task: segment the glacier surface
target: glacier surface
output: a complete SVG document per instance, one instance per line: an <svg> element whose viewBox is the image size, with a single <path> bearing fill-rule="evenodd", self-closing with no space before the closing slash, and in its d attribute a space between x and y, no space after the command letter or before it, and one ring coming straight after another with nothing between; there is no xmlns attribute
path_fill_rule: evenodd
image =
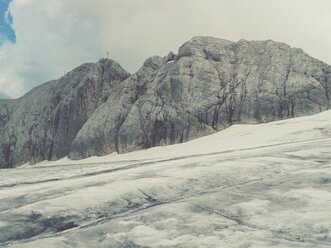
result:
<svg viewBox="0 0 331 248"><path fill-rule="evenodd" d="M0 174L0 247L50 247L209 247L331 247L331 111L326 111L316 115L256 125L235 125L221 132L180 144L123 154L113 154L102 157L93 157L78 161L72 161L66 158L55 162L42 162L33 166L25 165L17 169L2 170Z"/></svg>

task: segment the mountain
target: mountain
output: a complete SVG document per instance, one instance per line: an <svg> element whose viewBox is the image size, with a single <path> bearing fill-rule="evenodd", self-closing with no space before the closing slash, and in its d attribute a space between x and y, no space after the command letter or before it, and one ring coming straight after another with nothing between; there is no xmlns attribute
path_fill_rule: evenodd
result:
<svg viewBox="0 0 331 248"><path fill-rule="evenodd" d="M209 37L195 37L180 47L177 54L171 52L164 58L157 56L147 59L138 71L131 75L124 71L117 62L109 60L102 60L95 64L85 64L58 80L49 82L33 90L20 99L0 101L0 129L2 153L0 151L0 167L11 167L29 162L34 163L43 160L55 160L68 155L72 159L80 159L95 155L105 155L114 152L123 153L155 146L179 143L216 132L236 123L258 123L313 114L330 108L331 66L309 56L300 49L292 48L286 44L272 41L250 41L242 40L235 42Z"/></svg>
<svg viewBox="0 0 331 248"><path fill-rule="evenodd" d="M331 221L331 109L315 115L255 125L234 125L225 130L181 144L159 147L123 154L113 154L102 157L93 157L75 162L66 158L60 161L43 162L34 166L23 166L18 169L3 170L0 174L0 246L6 248L50 247L54 248L85 247L115 248L134 247L161 247L170 248L195 247L224 248L260 247L305 248L310 247L329 248L331 243L330 227Z"/></svg>
<svg viewBox="0 0 331 248"><path fill-rule="evenodd" d="M79 159L94 155L104 155L116 151L120 153L157 146L183 142L221 130L235 123L251 123L264 122L312 114L328 109L330 105L331 70L330 66L307 55L300 49L292 48L285 44L272 41L247 41L243 40L236 42L207 37L195 37L180 47L177 55L171 53L163 59L156 57L150 58L138 72L132 75L119 86L103 105L99 107L78 133L69 155L73 159Z"/></svg>
<svg viewBox="0 0 331 248"><path fill-rule="evenodd" d="M64 157L69 153L71 144L75 138L77 133L98 107L107 100L110 92L114 87L128 77L129 75L117 62L103 59L96 63L84 64L57 80L46 83L32 90L21 98L13 100L0 100L0 148L0 167L6 168L28 162L35 163L44 160L55 160Z"/></svg>

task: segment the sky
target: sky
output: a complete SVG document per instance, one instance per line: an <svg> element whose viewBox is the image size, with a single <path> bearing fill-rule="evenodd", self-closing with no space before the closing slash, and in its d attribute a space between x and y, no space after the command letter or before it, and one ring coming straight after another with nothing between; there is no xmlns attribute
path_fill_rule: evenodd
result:
<svg viewBox="0 0 331 248"><path fill-rule="evenodd" d="M7 11L11 0L2 0L2 1L0 4L0 46L7 40L13 43L15 43L16 39L15 32L12 28L13 20L11 13Z"/></svg>
<svg viewBox="0 0 331 248"><path fill-rule="evenodd" d="M287 43L294 47L299 47L312 56L331 65L331 0L325 0L140 0L0 0L0 94L14 98L19 97L35 86L61 76L65 73L85 62L95 62L106 55L108 50L111 58L119 62L123 68L132 73L138 70L145 59L154 55L166 56L170 50L176 52L181 44L195 36L202 35L217 37L234 41L242 39L253 40L262 40L271 39Z"/></svg>

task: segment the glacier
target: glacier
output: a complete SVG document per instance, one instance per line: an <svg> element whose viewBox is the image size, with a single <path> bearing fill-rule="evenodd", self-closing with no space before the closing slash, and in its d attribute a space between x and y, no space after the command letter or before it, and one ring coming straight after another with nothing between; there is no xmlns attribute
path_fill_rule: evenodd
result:
<svg viewBox="0 0 331 248"><path fill-rule="evenodd" d="M44 247L53 248L62 247L244 247L331 247L331 109L315 115L254 125L234 125L220 132L184 143L121 154L114 153L103 157L91 157L87 159L75 161L65 158L58 161L44 161L32 166L27 164L15 169L0 170L0 247Z"/></svg>

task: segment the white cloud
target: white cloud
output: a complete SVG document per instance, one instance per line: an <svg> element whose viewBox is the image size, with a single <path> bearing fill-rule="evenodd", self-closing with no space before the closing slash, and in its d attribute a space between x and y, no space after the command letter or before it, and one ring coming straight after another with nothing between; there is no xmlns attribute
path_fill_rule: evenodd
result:
<svg viewBox="0 0 331 248"><path fill-rule="evenodd" d="M147 57L157 54L164 56L171 50L176 50L185 41L196 35L208 35L232 40L247 39L272 39L288 43L293 46L302 48L311 55L331 64L331 57L329 45L331 41L331 2L327 0L267 0L170 0L164 1L156 0L13 0L10 9L14 19L14 27L17 37L17 44L6 43L0 49L0 90L13 97L18 97L32 87L60 76L67 71L84 62L95 62L109 51L110 57L121 63L123 67L132 72L136 71Z"/></svg>

